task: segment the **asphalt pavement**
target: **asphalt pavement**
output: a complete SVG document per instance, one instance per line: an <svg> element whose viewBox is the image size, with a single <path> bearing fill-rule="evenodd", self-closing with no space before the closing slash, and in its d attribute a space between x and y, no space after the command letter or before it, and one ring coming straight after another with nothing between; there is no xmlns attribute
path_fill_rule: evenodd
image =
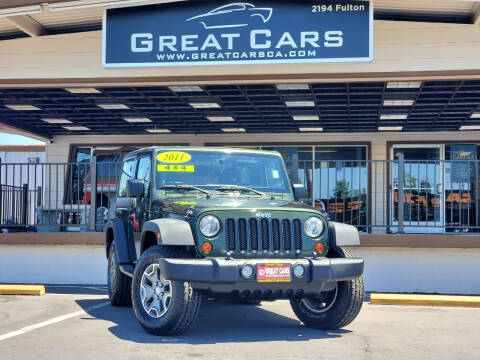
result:
<svg viewBox="0 0 480 360"><path fill-rule="evenodd" d="M322 331L306 328L295 318L288 301L264 302L260 306L239 305L215 301L205 301L196 324L187 334L174 337L158 337L147 334L138 324L131 308L116 308L109 305L104 288L48 287L46 296L0 296L0 359L145 359L280 359L410 359L480 359L480 343L479 339L480 309L373 305L366 302L358 318L344 329L335 331Z"/></svg>

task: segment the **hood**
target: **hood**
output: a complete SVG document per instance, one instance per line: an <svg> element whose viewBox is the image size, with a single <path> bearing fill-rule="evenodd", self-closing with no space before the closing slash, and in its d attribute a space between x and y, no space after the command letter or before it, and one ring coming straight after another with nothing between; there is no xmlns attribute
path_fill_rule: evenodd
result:
<svg viewBox="0 0 480 360"><path fill-rule="evenodd" d="M285 208L308 209L315 211L317 211L310 206L300 202L280 199L272 200L268 198L261 198L257 199L247 198L221 197L212 197L208 199L205 196L200 198L178 198L155 200L153 203L154 206L159 207L162 212L166 212L180 216L195 216L207 208L227 208L231 209L238 208Z"/></svg>

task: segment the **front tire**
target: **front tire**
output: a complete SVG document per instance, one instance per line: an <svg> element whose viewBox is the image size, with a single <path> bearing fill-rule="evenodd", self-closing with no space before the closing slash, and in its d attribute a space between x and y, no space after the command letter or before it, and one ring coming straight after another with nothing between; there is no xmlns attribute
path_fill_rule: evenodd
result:
<svg viewBox="0 0 480 360"><path fill-rule="evenodd" d="M118 259L116 253L116 242L114 241L110 244L108 259L107 277L108 293L111 304L115 306L131 306L131 278L121 272L118 263Z"/></svg>
<svg viewBox="0 0 480 360"><path fill-rule="evenodd" d="M329 292L325 292L314 298L305 298L299 297L291 299L291 305L294 312L300 321L301 321L308 327L319 329L328 330L339 329L351 323L359 313L363 303L364 293L364 280L362 276L353 280L338 282L335 288ZM352 257L349 252L344 249L338 247L334 249L336 257Z"/></svg>
<svg viewBox="0 0 480 360"><path fill-rule="evenodd" d="M133 308L137 319L142 327L150 334L166 336L178 335L188 330L194 322L198 314L201 303L201 296L199 292L193 289L190 283L186 282L171 281L163 277L158 263L161 258L171 258L180 257L179 253L170 248L154 246L144 252L136 266L132 283L132 298Z"/></svg>

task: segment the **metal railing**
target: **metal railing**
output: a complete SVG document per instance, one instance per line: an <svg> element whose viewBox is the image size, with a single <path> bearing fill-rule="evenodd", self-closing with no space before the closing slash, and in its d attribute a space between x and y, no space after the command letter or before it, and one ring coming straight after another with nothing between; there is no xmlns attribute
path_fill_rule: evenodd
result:
<svg viewBox="0 0 480 360"><path fill-rule="evenodd" d="M78 231L102 231L105 223L113 214L109 211L114 208L118 179L121 167L120 163L97 162L94 156L91 162L79 163L0 163L0 205L0 231L5 232L28 231L37 232Z"/></svg>
<svg viewBox="0 0 480 360"><path fill-rule="evenodd" d="M11 231L26 231L26 226L29 222L28 215L28 185L18 186L6 185L0 184L0 223L9 227Z"/></svg>
<svg viewBox="0 0 480 360"><path fill-rule="evenodd" d="M306 186L308 199L306 201L317 208L324 206L331 219L356 226L360 231L367 232L396 233L457 233L480 232L480 221L478 210L480 206L479 177L480 160L407 160L400 154L399 158L394 160L332 160L300 161L298 165L298 180Z"/></svg>
<svg viewBox="0 0 480 360"><path fill-rule="evenodd" d="M421 232L425 233L444 232L480 232L480 221L478 210L480 205L479 198L479 160L406 160L401 153L398 160L392 163L391 175L392 179L391 184L390 207L392 211L391 232Z"/></svg>
<svg viewBox="0 0 480 360"><path fill-rule="evenodd" d="M295 165L296 178L291 181L304 183L308 192L306 202L319 209L324 206L331 219L356 226L361 232L398 233L459 233L480 232L479 203L479 160L408 160L401 156L394 160L330 160L300 161ZM102 231L105 223L113 214L121 163L97 162L94 156L91 162L79 163L63 163L25 164L0 163L0 228L2 232L17 231Z"/></svg>

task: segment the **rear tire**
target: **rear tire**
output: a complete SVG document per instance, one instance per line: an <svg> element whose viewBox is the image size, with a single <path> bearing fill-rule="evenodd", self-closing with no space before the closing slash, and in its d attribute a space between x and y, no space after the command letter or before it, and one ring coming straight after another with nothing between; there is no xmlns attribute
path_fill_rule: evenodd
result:
<svg viewBox="0 0 480 360"><path fill-rule="evenodd" d="M111 304L115 306L131 306L131 278L121 272L118 263L118 259L116 253L116 244L114 240L110 246L109 250L108 261L107 275L108 293Z"/></svg>
<svg viewBox="0 0 480 360"><path fill-rule="evenodd" d="M318 298L305 298L299 297L291 299L291 305L294 312L300 321L301 321L308 327L327 330L339 329L351 323L356 317L360 311L363 303L364 293L364 281L363 276L352 280L339 282L333 291L322 293ZM335 257L341 257L343 258L352 257L350 253L345 249L337 247L333 249L335 253Z"/></svg>
<svg viewBox="0 0 480 360"><path fill-rule="evenodd" d="M170 248L159 246L153 246L144 252L136 266L132 283L132 298L133 308L137 319L142 327L149 333L154 335L169 336L181 334L189 329L197 317L201 303L201 294L192 288L191 284L187 282L170 281L162 276L158 263L160 258L176 258L181 257L178 252Z"/></svg>

